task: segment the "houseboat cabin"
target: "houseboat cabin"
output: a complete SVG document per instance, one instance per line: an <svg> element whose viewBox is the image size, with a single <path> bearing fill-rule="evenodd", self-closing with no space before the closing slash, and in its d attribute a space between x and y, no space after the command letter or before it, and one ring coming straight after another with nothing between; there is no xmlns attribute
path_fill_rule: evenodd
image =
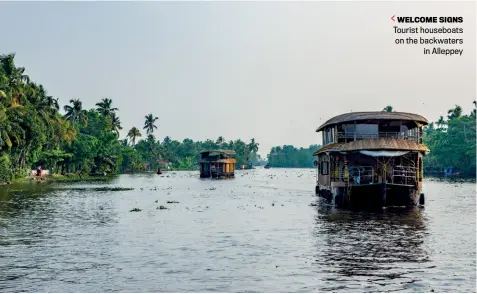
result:
<svg viewBox="0 0 477 294"><path fill-rule="evenodd" d="M422 127L428 124L427 120L420 115L400 112L383 112L359 112L343 114L330 119L315 131L322 132L323 146L313 154L318 157L314 164L317 168L316 193L332 202L337 206L376 205L383 207L388 206L406 206L419 204L424 206L424 195L421 194L423 177L423 168L422 157L430 151L422 142Z"/></svg>
<svg viewBox="0 0 477 294"><path fill-rule="evenodd" d="M226 150L208 150L200 153L201 157L200 164L200 178L233 178L234 176L236 159L235 158L236 154L234 151Z"/></svg>

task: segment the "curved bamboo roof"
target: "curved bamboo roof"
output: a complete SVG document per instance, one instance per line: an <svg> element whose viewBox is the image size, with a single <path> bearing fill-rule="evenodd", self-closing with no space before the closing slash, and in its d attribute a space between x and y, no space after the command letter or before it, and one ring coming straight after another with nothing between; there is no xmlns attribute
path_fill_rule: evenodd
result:
<svg viewBox="0 0 477 294"><path fill-rule="evenodd" d="M412 121L420 123L426 125L429 123L427 119L420 115L411 113L399 112L374 111L372 112L354 112L342 114L334 117L330 119L320 126L316 131L317 132L321 131L324 127L341 123L348 122L364 120L393 120Z"/></svg>
<svg viewBox="0 0 477 294"><path fill-rule="evenodd" d="M346 143L335 143L329 144L314 152L313 156L327 151L339 151L346 152L350 151L369 150L382 150L405 151L416 151L427 152L430 150L426 145L409 140L401 139L380 138L378 139L373 139L359 140Z"/></svg>
<svg viewBox="0 0 477 294"><path fill-rule="evenodd" d="M205 151L201 151L200 154L207 153L213 153L211 152L217 153L221 153L231 155L235 155L236 153L235 151L231 150L203 150Z"/></svg>

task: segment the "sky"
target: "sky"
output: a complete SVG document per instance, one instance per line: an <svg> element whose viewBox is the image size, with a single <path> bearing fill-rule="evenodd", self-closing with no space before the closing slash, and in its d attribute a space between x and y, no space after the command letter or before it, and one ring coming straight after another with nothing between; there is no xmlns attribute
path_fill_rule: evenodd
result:
<svg viewBox="0 0 477 294"><path fill-rule="evenodd" d="M456 104L461 105L466 113L471 111L476 95L476 43L475 2L372 2L20 2L0 2L0 54L16 53L16 65L26 67L28 75L36 82L44 85L49 94L59 98L62 106L73 98L81 99L85 108L91 108L101 99L107 97L113 99L113 106L118 108L123 127L122 138L133 125L142 129L145 115L151 113L159 118L156 137L162 140L166 136L182 141L185 137L195 140L215 139L221 135L227 140L255 138L260 145L259 153L266 156L271 147L284 144L304 147L321 143L321 136L314 131L326 120L336 115L351 111L378 111L391 104L398 111L418 113L433 121ZM464 27L464 44L440 47L464 49L463 56L423 55L423 47L434 47L429 45L396 45L393 26L398 24L390 19L394 16L464 16L464 22L446 27ZM442 27L441 23L425 27Z"/></svg>

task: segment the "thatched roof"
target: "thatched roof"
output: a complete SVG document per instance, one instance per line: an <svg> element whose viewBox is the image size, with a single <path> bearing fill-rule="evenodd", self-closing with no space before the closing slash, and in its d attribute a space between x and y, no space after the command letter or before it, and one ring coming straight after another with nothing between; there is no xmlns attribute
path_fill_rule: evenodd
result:
<svg viewBox="0 0 477 294"><path fill-rule="evenodd" d="M410 140L400 139L380 138L378 139L373 139L359 140L346 143L335 143L329 144L314 152L313 156L327 151L335 150L333 151L341 151L345 152L349 151L370 150L382 150L417 151L428 152L429 148L425 145Z"/></svg>
<svg viewBox="0 0 477 294"><path fill-rule="evenodd" d="M203 150L205 151L201 151L200 154L209 153L222 153L228 155L235 155L236 153L235 151L231 150Z"/></svg>
<svg viewBox="0 0 477 294"><path fill-rule="evenodd" d="M413 121L425 125L429 124L428 123L427 119L420 115L416 114L401 112L399 112L373 111L375 112L354 112L342 114L334 117L330 119L320 126L316 131L317 132L321 131L324 127L341 123L348 122L367 120L390 120Z"/></svg>

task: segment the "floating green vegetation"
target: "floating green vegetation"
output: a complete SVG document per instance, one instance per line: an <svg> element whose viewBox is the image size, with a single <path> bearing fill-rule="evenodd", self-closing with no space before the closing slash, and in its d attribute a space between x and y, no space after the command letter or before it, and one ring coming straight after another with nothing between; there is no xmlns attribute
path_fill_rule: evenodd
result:
<svg viewBox="0 0 477 294"><path fill-rule="evenodd" d="M67 190L86 191L127 191L134 190L134 188L115 187L75 187L67 188L69 187L66 187L62 188L58 188L61 190Z"/></svg>

